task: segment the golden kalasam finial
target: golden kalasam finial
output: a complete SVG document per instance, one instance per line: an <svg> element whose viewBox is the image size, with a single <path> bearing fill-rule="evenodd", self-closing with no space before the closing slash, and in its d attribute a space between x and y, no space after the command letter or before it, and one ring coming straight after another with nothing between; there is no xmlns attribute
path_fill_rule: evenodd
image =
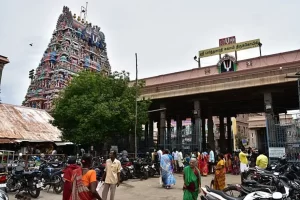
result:
<svg viewBox="0 0 300 200"><path fill-rule="evenodd" d="M84 25L84 19L83 19L81 21Z"/></svg>
<svg viewBox="0 0 300 200"><path fill-rule="evenodd" d="M78 20L80 23L81 19L79 15L77 18L77 22Z"/></svg>
<svg viewBox="0 0 300 200"><path fill-rule="evenodd" d="M76 14L74 12L73 18L76 19Z"/></svg>

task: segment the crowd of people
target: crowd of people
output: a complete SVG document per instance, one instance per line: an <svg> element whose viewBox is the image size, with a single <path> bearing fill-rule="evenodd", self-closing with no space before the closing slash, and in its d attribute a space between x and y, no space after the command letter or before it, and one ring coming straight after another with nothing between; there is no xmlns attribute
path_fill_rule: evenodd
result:
<svg viewBox="0 0 300 200"><path fill-rule="evenodd" d="M200 152L196 149L190 154L186 154L184 158L181 150L174 149L172 153L167 149L163 151L159 150L153 153L153 161L157 161L160 165L161 183L165 189L169 189L177 182L173 173L183 173L183 177L184 183L183 187L184 193L183 200L197 199L201 185L201 176L206 176L210 174L214 175L210 186L217 190L222 190L225 188L226 178L226 173L231 173L236 175L241 174L241 182L245 177L245 173L249 166L255 166L261 169L265 169L268 164L268 158L263 153L253 149L242 148L239 152L225 154L219 153L215 156L216 153L210 149L207 151ZM81 159L82 166L76 165L76 158L69 158L68 165L64 171L64 178L65 182L63 194L63 200L73 200L82 199L89 200L102 199L106 200L109 192L110 192L110 199L113 200L115 195L116 189L120 183L120 177L121 165L120 161L116 159L117 155L115 151L111 151L109 156L111 157L106 161L106 167L102 179L104 182L101 192L97 189L98 183L95 170L91 169L92 162L92 158L90 155L84 154Z"/></svg>
<svg viewBox="0 0 300 200"><path fill-rule="evenodd" d="M183 188L184 192L184 200L193 199L197 199L201 184L201 176L206 176L210 174L214 175L210 186L217 190L224 190L226 183L226 174L230 173L234 175L241 175L241 182L245 177L245 173L249 167L256 167L260 169L265 169L268 164L268 157L263 152L253 148L247 148L242 147L240 150L233 153L229 153L225 154L219 153L215 156L216 153L211 149L199 153L197 149L190 154L186 154L184 158L181 150L174 149L171 154L168 150L154 152L160 162L162 186L167 189L176 183L174 173L183 173L184 184Z"/></svg>
<svg viewBox="0 0 300 200"><path fill-rule="evenodd" d="M76 163L76 157L72 157L68 159L68 166L64 170L64 181L63 200L107 200L108 194L110 191L110 200L114 200L116 189L120 183L120 177L121 165L120 161L116 159L117 155L116 151L111 151L109 155L110 158L106 160L105 172L102 177L104 183L100 183L102 188L103 189L99 190L99 184L96 177L96 171L93 169L91 169L92 163L92 158L89 154L84 154L81 159L82 166L78 166Z"/></svg>

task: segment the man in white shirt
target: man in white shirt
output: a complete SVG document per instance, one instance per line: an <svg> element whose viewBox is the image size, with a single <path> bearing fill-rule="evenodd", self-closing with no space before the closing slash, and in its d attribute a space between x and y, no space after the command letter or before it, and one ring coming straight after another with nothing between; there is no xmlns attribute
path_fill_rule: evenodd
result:
<svg viewBox="0 0 300 200"><path fill-rule="evenodd" d="M110 190L110 200L114 200L115 193L116 189L116 187L118 187L120 183L120 179L121 165L120 161L116 159L117 155L116 151L111 151L110 154L110 160L109 158L106 162L105 171L103 175L102 180L105 180L104 187L102 195L102 199L105 200L107 200L108 191Z"/></svg>
<svg viewBox="0 0 300 200"><path fill-rule="evenodd" d="M159 162L160 162L162 154L162 151L159 149L157 152L157 153L159 157Z"/></svg>
<svg viewBox="0 0 300 200"><path fill-rule="evenodd" d="M182 150L180 149L178 153L178 168L179 172L181 172L184 166L183 163L184 159L183 158Z"/></svg>
<svg viewBox="0 0 300 200"><path fill-rule="evenodd" d="M215 151L211 150L209 152L209 173L212 173L213 175L214 169L213 168L215 164L215 157L214 152Z"/></svg>
<svg viewBox="0 0 300 200"><path fill-rule="evenodd" d="M178 152L176 148L174 151L173 158L174 156L174 168L177 173L178 169Z"/></svg>

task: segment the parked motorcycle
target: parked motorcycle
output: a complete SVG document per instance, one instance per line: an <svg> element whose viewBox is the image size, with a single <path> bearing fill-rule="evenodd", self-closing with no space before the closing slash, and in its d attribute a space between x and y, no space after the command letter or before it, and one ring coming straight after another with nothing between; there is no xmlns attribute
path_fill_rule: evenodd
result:
<svg viewBox="0 0 300 200"><path fill-rule="evenodd" d="M40 180L41 174L41 172L37 171L24 171L24 168L21 166L17 166L14 170L13 168L12 174L8 177L7 184L7 189L9 192L13 192L18 191L18 193L22 191L24 191L28 193L31 197L36 198L40 195L40 191L43 184Z"/></svg>
<svg viewBox="0 0 300 200"><path fill-rule="evenodd" d="M149 168L148 164L141 159L137 159L133 161L133 165L132 167L130 166L129 168L131 176L132 177L134 177L142 179L148 179L149 175Z"/></svg>
<svg viewBox="0 0 300 200"><path fill-rule="evenodd" d="M5 168L4 166L0 164L0 200L7 200L9 199L7 193L7 185L6 187L7 183L6 185L7 181L7 173L5 172Z"/></svg>
<svg viewBox="0 0 300 200"><path fill-rule="evenodd" d="M269 192L257 191L250 193L245 196L239 197L234 197L230 196L222 191L212 189L207 186L204 187L202 187L202 192L203 190L204 196L200 198L202 199L211 200L257 200L266 199L273 200L282 199L286 199L288 196L288 189L286 194L282 194L281 192Z"/></svg>
<svg viewBox="0 0 300 200"><path fill-rule="evenodd" d="M64 186L63 177L63 173L62 169L53 167L53 164L47 163L46 161L42 161L44 162L40 165L39 169L41 172L42 173L41 178L43 184L43 188L46 188L44 187L49 186L48 190L50 190L51 187L53 187L53 189L56 194L60 194L63 190L63 184Z"/></svg>

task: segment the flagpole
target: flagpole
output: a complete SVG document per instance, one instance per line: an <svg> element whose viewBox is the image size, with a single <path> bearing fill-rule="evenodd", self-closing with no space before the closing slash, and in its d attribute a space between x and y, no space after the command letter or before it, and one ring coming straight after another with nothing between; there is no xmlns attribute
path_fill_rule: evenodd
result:
<svg viewBox="0 0 300 200"><path fill-rule="evenodd" d="M137 94L138 84L137 86L138 82L138 70L137 57L137 53L135 53L136 63L136 78L135 82L136 86L136 91L135 106L135 156L137 159Z"/></svg>

